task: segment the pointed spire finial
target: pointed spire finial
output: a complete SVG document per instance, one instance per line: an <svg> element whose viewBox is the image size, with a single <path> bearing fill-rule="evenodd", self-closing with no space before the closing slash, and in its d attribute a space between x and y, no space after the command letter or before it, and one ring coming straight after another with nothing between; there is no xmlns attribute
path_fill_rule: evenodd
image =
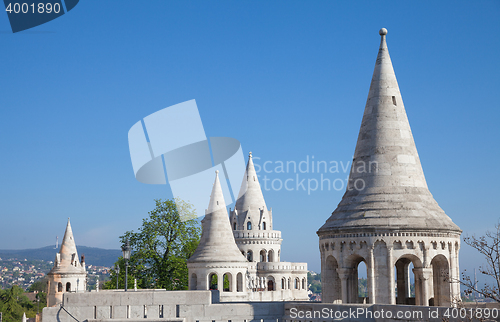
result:
<svg viewBox="0 0 500 322"><path fill-rule="evenodd" d="M387 34L388 32L386 28L382 28L379 30L379 34L382 36L388 35Z"/></svg>
<svg viewBox="0 0 500 322"><path fill-rule="evenodd" d="M252 152L249 152L249 158L252 158Z"/></svg>
<svg viewBox="0 0 500 322"><path fill-rule="evenodd" d="M216 175L217 176L218 176L219 170L217 170L215 171Z"/></svg>

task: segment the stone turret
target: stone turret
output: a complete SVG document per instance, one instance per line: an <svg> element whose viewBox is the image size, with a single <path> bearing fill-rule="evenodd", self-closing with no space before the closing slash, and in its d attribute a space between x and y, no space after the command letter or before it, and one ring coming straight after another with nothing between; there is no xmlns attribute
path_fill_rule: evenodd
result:
<svg viewBox="0 0 500 322"><path fill-rule="evenodd" d="M205 217L202 221L202 235L198 246L193 255L188 259L189 281L189 289L194 290L201 290L216 289L222 292L244 292L246 289L243 281L246 276L248 268L248 262L236 245L231 228L221 186L219 181L218 172L216 170L216 176ZM228 287L224 290L224 278Z"/></svg>
<svg viewBox="0 0 500 322"><path fill-rule="evenodd" d="M320 243L323 278L323 301L348 303L357 302L357 265L363 260L367 265L369 299L371 303L407 304L414 303L422 305L449 305L459 294L459 286L441 280L443 272L454 278L458 278L458 251L461 231L438 205L428 189L386 43L387 29L380 29L381 41L354 155L347 191L331 216L318 231ZM416 282L416 299L409 296L409 264L413 264ZM396 265L398 298L395 298L395 286L394 265Z"/></svg>
<svg viewBox="0 0 500 322"><path fill-rule="evenodd" d="M82 292L86 290L86 276L87 276L84 259L84 255L81 260L79 260L75 242L69 218L68 219L66 230L61 245L60 250L56 255L54 266L48 274L48 284L47 307L55 306L62 303L63 294L67 292Z"/></svg>
<svg viewBox="0 0 500 322"><path fill-rule="evenodd" d="M252 157L252 152L250 152L246 169L242 182L238 198L234 210L230 211L230 219L236 242L249 261L259 262L276 262L280 261L280 255L282 239L280 231L273 230L272 210L268 210L263 195L262 191L254 165Z"/></svg>

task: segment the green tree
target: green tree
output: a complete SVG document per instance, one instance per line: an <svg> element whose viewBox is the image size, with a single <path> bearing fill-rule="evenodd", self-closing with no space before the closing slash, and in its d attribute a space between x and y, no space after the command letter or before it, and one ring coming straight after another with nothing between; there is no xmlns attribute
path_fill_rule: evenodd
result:
<svg viewBox="0 0 500 322"><path fill-rule="evenodd" d="M137 232L127 231L120 239L123 244L128 239L132 248L132 254L129 263L129 276L128 288L133 287L133 281L136 277L139 288L163 288L169 290L186 290L188 286L188 273L186 261L194 252L200 240L201 228L191 205L180 200L155 200L156 208L149 213L149 217L144 219L142 225ZM111 269L111 280L105 283L105 288L111 289L116 288L116 281L117 277L120 284L120 288L124 286L125 266L125 261L121 257L116 263L120 268L118 277L115 269Z"/></svg>
<svg viewBox="0 0 500 322"><path fill-rule="evenodd" d="M17 285L13 285L10 289L0 291L0 311L3 312L3 322L9 322L20 321L24 312L26 312L27 317L34 317L35 313L37 313L33 311L34 306L24 294L23 289Z"/></svg>

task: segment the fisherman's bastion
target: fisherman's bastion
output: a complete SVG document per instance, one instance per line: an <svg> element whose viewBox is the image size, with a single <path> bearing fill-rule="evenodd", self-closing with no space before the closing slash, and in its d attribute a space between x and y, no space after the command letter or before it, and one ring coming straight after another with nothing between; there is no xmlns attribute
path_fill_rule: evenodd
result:
<svg viewBox="0 0 500 322"><path fill-rule="evenodd" d="M310 302L307 293L307 263L281 262L281 232L273 227L273 212L267 207L250 153L240 193L233 210L227 210L217 172L202 224L202 236L196 252L188 259L189 291L144 290L118 290L86 291L86 274L84 258L79 258L69 220L61 247L49 276L48 307L43 309L42 322L106 321L244 322L335 321L441 321L443 311L458 304L460 297L459 274L460 230L439 206L428 189L386 43L387 29L379 30L381 41L356 146L347 189L342 199L329 218L326 214L314 214L327 220L318 231L322 280L322 302ZM358 265L363 261L367 269L368 298L358 297ZM412 272L415 280L415 297L410 294L410 276ZM218 280L217 289L211 289L210 282L215 274ZM225 276L229 282L229 288L222 287Z"/></svg>

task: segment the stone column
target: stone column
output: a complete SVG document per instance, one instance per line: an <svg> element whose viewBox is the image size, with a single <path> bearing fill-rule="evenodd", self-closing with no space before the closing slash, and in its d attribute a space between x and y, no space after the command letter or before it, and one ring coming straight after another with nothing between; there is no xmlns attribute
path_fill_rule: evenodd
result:
<svg viewBox="0 0 500 322"><path fill-rule="evenodd" d="M223 280L223 274L217 273L217 288L222 294L224 287L223 282L224 278Z"/></svg>
<svg viewBox="0 0 500 322"><path fill-rule="evenodd" d="M234 271L231 275L230 288L231 286L230 291L232 292L236 292L237 290L237 271L235 274Z"/></svg>
<svg viewBox="0 0 500 322"><path fill-rule="evenodd" d="M388 274L389 282L388 280L389 294L389 304L396 304L395 297L395 279L394 275L393 256L393 245L388 244L387 247L387 262Z"/></svg>
<svg viewBox="0 0 500 322"><path fill-rule="evenodd" d="M414 269L415 277L416 279L418 275L418 278L420 282L420 294L416 294L416 298L420 299L419 303L416 304L424 306L429 306L430 290L430 280L432 277L432 269L430 268L416 268Z"/></svg>
<svg viewBox="0 0 500 322"><path fill-rule="evenodd" d="M374 245L372 244L369 248L369 254L367 272L367 281L368 295L370 304L375 304L375 270L374 265L375 267L374 255L373 251L374 249Z"/></svg>
<svg viewBox="0 0 500 322"><path fill-rule="evenodd" d="M406 298L410 298L411 296L411 290L410 269L410 265L409 263L405 265L404 273L405 275L405 282L406 280L405 287L405 294Z"/></svg>
<svg viewBox="0 0 500 322"><path fill-rule="evenodd" d="M349 295L348 288L348 278L351 272L351 270L347 268L343 268L341 269L337 269L339 276L341 280L342 296L342 303L345 304L349 303L348 298L348 293Z"/></svg>

